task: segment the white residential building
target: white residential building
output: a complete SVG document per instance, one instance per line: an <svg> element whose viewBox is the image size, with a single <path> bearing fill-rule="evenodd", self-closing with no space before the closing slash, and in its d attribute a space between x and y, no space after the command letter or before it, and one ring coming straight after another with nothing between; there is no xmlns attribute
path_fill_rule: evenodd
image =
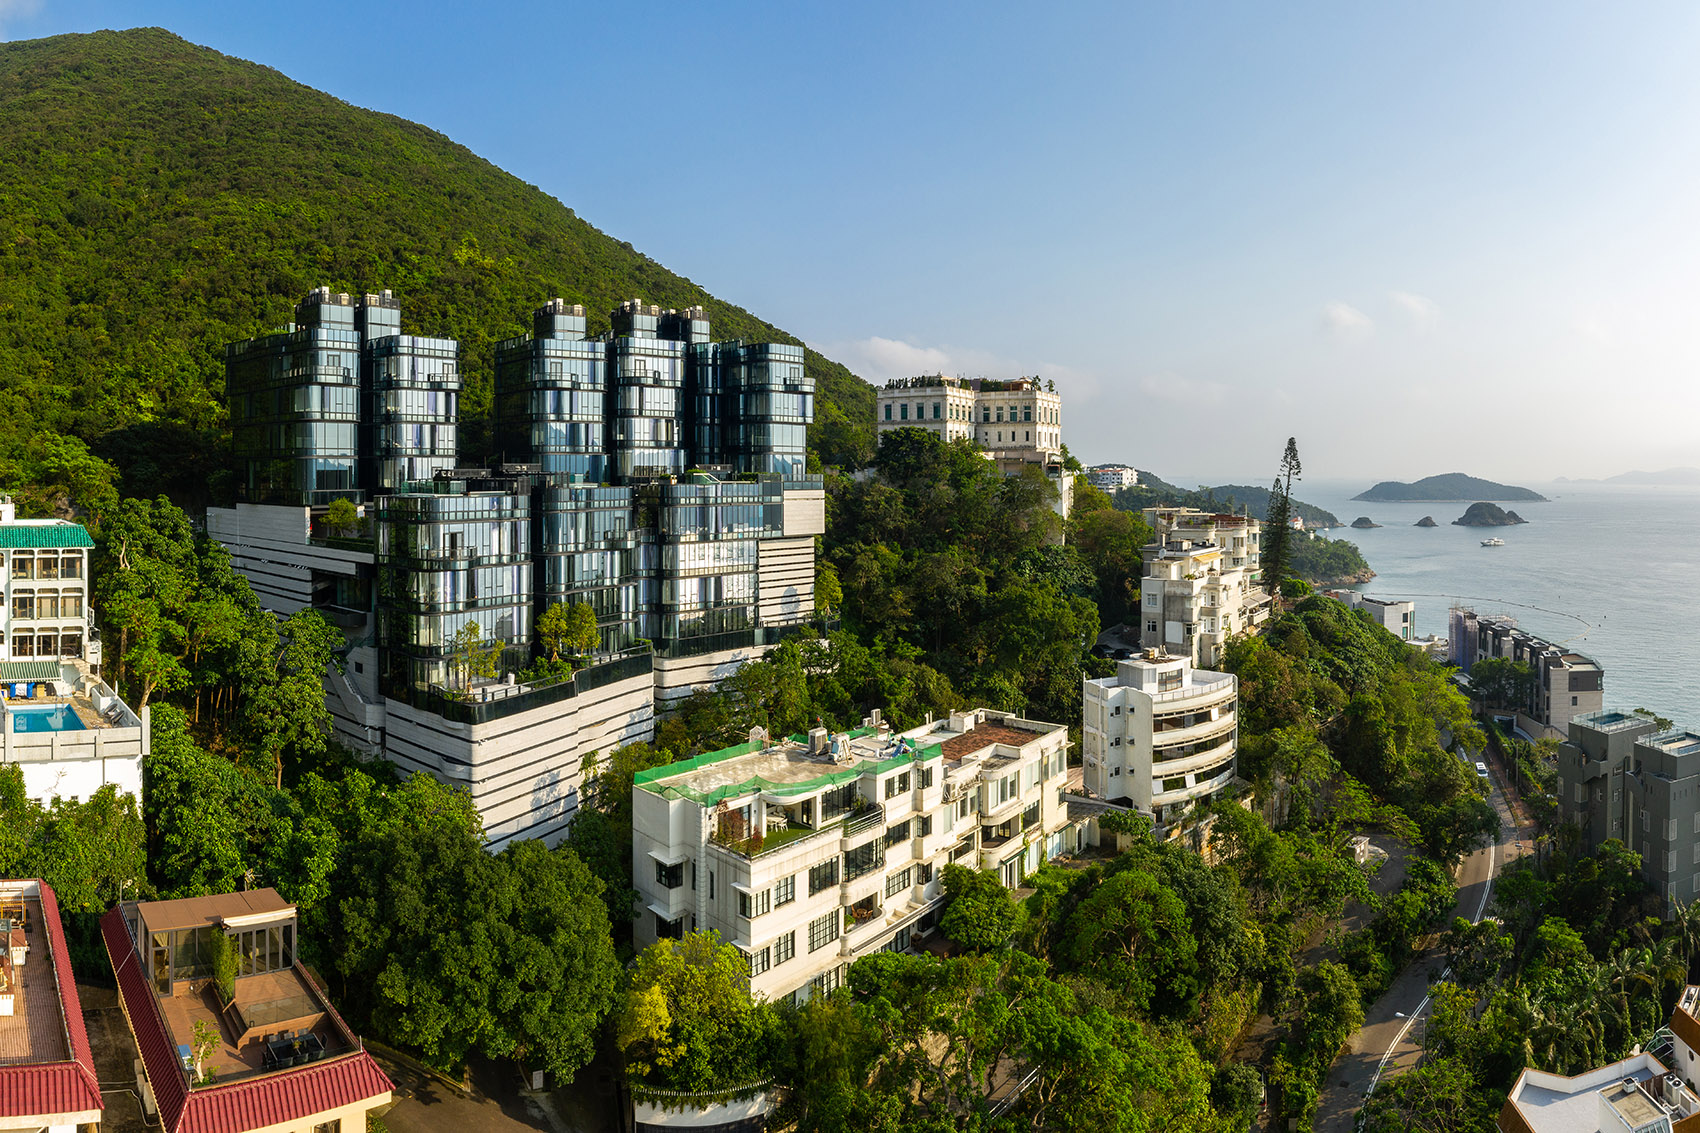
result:
<svg viewBox="0 0 1700 1133"><path fill-rule="evenodd" d="M967 439L977 444L1005 476L1017 475L1028 464L1042 468L1059 493L1054 509L1066 519L1072 504L1073 479L1063 468L1061 428L1061 396L1034 376L1008 381L925 376L888 382L885 388L876 391L876 429L880 433L907 427L921 427L945 440Z"/></svg>
<svg viewBox="0 0 1700 1133"><path fill-rule="evenodd" d="M1206 512L1188 508L1163 507L1144 509L1144 518L1157 537L1141 551L1145 574L1141 581L1140 643L1143 647L1178 654L1195 666L1218 667L1228 640L1268 620L1271 601L1260 585L1262 522L1246 516Z"/></svg>
<svg viewBox="0 0 1700 1133"><path fill-rule="evenodd" d="M1237 677L1193 668L1184 658L1151 652L1142 657L1119 662L1115 676L1083 681L1083 785L1096 796L1151 816L1160 827L1172 823L1193 807L1218 797L1235 778L1237 743Z"/></svg>
<svg viewBox="0 0 1700 1133"><path fill-rule="evenodd" d="M17 520L13 501L0 498L0 574L7 591L0 605L0 762L20 765L26 794L46 804L55 798L86 800L106 784L140 799L142 762L149 745L148 711L136 715L99 676L100 644L89 599L90 558L94 544L84 526L59 519Z"/></svg>
<svg viewBox="0 0 1700 1133"><path fill-rule="evenodd" d="M1086 471L1087 480L1093 487L1112 495L1119 490L1137 485L1138 481L1137 470L1125 464L1110 463L1093 466Z"/></svg>
<svg viewBox="0 0 1700 1133"><path fill-rule="evenodd" d="M641 905L633 931L638 947L693 930L712 930L750 957L752 994L802 999L837 986L847 965L864 954L908 948L912 933L930 928L942 899L941 870L949 863L995 871L1011 888L1048 857L1079 850L1085 818L1071 819L1063 794L1067 773L1068 728L980 708L897 734L875 717L856 731L768 741L757 729L749 743L637 774L633 797L633 874Z"/></svg>
<svg viewBox="0 0 1700 1133"><path fill-rule="evenodd" d="M1411 601L1384 600L1367 597L1353 589L1325 590L1327 595L1344 603L1355 610L1363 610L1373 621L1405 642L1415 642L1415 603Z"/></svg>

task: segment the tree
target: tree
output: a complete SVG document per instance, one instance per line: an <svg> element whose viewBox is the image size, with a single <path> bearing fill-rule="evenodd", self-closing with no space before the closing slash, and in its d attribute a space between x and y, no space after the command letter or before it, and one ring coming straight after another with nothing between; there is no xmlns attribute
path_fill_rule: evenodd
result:
<svg viewBox="0 0 1700 1133"><path fill-rule="evenodd" d="M343 635L316 611L306 608L273 625L269 614L243 642L242 690L247 704L245 736L258 758L257 764L272 771L275 786L282 787L285 758L291 756L300 759L319 755L326 751L331 720L325 701L324 676L337 661L336 650L344 643Z"/></svg>
<svg viewBox="0 0 1700 1133"><path fill-rule="evenodd" d="M1061 952L1072 964L1093 971L1108 984L1118 989L1134 1012L1183 1017L1197 995L1197 946L1183 901L1142 868L1129 868L1112 875L1081 902L1068 923Z"/></svg>
<svg viewBox="0 0 1700 1133"><path fill-rule="evenodd" d="M1293 480L1299 478L1302 471L1295 438L1289 437L1271 491L1265 522L1261 561L1262 581L1271 595L1276 594L1289 573L1291 564L1291 532L1289 524L1291 513L1291 489Z"/></svg>
<svg viewBox="0 0 1700 1133"><path fill-rule="evenodd" d="M1016 901L994 872L974 870L952 864L944 867L943 884L947 902L939 923L941 931L954 942L976 951L987 951L1007 946L1025 918L1025 910Z"/></svg>
<svg viewBox="0 0 1700 1133"><path fill-rule="evenodd" d="M766 1078L771 1057L770 1037L775 1021L771 1006L751 1001L748 989L749 965L743 954L711 933L691 932L677 940L661 939L638 955L615 1019L615 1044L626 1058L633 1077L645 1084L693 1092L733 1088Z"/></svg>
<svg viewBox="0 0 1700 1133"><path fill-rule="evenodd" d="M1524 707L1528 702L1535 683L1535 674L1528 664L1503 657L1478 659L1469 669L1470 685L1487 704L1497 707Z"/></svg>
<svg viewBox="0 0 1700 1133"><path fill-rule="evenodd" d="M463 691L469 690L474 677L489 679L496 677L500 656L506 644L499 638L486 638L478 621L469 621L453 634L450 644L450 659L451 671Z"/></svg>
<svg viewBox="0 0 1700 1133"><path fill-rule="evenodd" d="M358 512L353 502L346 498L340 497L331 501L327 507L323 522L326 529L337 534L345 535L355 530L359 520Z"/></svg>
<svg viewBox="0 0 1700 1133"><path fill-rule="evenodd" d="M594 610L586 602L554 603L537 618L535 627L540 641L552 662L559 661L562 650L574 654L587 654L595 649L600 639Z"/></svg>

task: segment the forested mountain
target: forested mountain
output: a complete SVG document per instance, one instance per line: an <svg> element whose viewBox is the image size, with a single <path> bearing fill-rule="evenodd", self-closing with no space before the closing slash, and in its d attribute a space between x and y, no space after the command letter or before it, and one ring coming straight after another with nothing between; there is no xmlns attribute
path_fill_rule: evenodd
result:
<svg viewBox="0 0 1700 1133"><path fill-rule="evenodd" d="M1364 501L1434 501L1457 500L1545 501L1545 497L1527 488L1506 485L1455 472L1426 477L1411 483L1383 481L1352 498Z"/></svg>
<svg viewBox="0 0 1700 1133"><path fill-rule="evenodd" d="M1139 483L1116 493L1116 505L1133 510L1154 506L1184 506L1214 511L1237 512L1243 509L1256 518L1266 519L1270 495L1269 488L1252 485L1201 486L1196 490L1188 490L1169 483L1147 471L1139 470ZM1295 499L1290 502L1290 513L1304 519L1307 527L1337 527L1343 525L1337 516L1323 508Z"/></svg>
<svg viewBox="0 0 1700 1133"><path fill-rule="evenodd" d="M295 299L320 283L337 290L392 288L403 302L403 332L457 337L468 385L462 404L464 456L484 456L494 341L527 331L530 310L552 295L585 304L593 333L606 329L608 312L625 298L708 308L716 337L800 341L595 228L558 201L422 125L349 105L270 69L194 45L159 28L0 43L0 484L41 508L56 497L101 495L88 481L110 476L71 437L118 467L123 494L152 496L163 490L191 506L205 502L210 478L227 460L222 354L224 342L265 332L289 320ZM811 351L806 361L822 390L811 442L829 460L872 453L873 391L843 367Z"/></svg>

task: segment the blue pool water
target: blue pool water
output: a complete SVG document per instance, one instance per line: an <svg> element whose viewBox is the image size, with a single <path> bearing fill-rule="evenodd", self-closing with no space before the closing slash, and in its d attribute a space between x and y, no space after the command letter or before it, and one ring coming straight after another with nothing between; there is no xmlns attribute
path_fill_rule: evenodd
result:
<svg viewBox="0 0 1700 1133"><path fill-rule="evenodd" d="M27 708L9 708L13 733L84 730L86 726L69 706L62 705L53 707Z"/></svg>

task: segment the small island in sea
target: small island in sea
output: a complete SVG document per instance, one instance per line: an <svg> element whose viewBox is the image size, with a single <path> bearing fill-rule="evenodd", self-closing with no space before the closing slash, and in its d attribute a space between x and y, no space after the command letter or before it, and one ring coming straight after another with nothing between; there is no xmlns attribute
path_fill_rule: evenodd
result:
<svg viewBox="0 0 1700 1133"><path fill-rule="evenodd" d="M1424 478L1412 483L1384 481L1352 498L1361 501L1441 501L1486 500L1509 501L1545 501L1545 497L1526 488L1501 484L1460 473L1447 473Z"/></svg>
<svg viewBox="0 0 1700 1133"><path fill-rule="evenodd" d="M1472 527L1487 527L1523 524L1528 522L1513 511L1508 511L1488 502L1477 502L1471 504L1463 516L1453 521L1453 525Z"/></svg>
<svg viewBox="0 0 1700 1133"><path fill-rule="evenodd" d="M1357 529L1368 529L1381 527L1366 516L1360 516L1351 523L1350 526Z"/></svg>
<svg viewBox="0 0 1700 1133"><path fill-rule="evenodd" d="M1432 515L1426 515L1413 525L1419 527L1432 528L1439 526Z"/></svg>

